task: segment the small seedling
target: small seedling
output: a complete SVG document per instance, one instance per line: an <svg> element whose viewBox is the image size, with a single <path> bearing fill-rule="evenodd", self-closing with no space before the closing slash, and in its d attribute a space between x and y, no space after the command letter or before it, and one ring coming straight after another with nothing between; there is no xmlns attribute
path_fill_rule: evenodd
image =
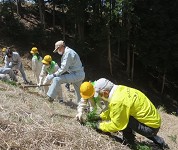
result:
<svg viewBox="0 0 178 150"><path fill-rule="evenodd" d="M152 148L146 145L142 144L138 144L137 146L137 150L152 150Z"/></svg>
<svg viewBox="0 0 178 150"><path fill-rule="evenodd" d="M10 85L17 86L17 85L15 81L5 80L4 82Z"/></svg>
<svg viewBox="0 0 178 150"><path fill-rule="evenodd" d="M167 136L175 143L177 143L176 139L177 141L177 135L169 135L171 136Z"/></svg>
<svg viewBox="0 0 178 150"><path fill-rule="evenodd" d="M89 112L86 117L86 122L85 120L84 125L91 127L94 127L95 126L97 122L96 120L98 117L98 113L97 115L96 110L92 110L94 111Z"/></svg>

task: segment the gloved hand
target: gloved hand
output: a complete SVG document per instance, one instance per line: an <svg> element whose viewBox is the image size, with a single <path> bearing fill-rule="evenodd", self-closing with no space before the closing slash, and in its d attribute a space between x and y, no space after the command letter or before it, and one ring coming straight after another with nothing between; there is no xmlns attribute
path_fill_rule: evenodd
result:
<svg viewBox="0 0 178 150"><path fill-rule="evenodd" d="M40 87L41 85L41 83L36 84Z"/></svg>
<svg viewBox="0 0 178 150"><path fill-rule="evenodd" d="M82 117L82 113L78 113L76 116L76 119L80 122L84 121L83 120Z"/></svg>
<svg viewBox="0 0 178 150"><path fill-rule="evenodd" d="M48 79L46 77L44 81L43 80L43 85L47 84Z"/></svg>
<svg viewBox="0 0 178 150"><path fill-rule="evenodd" d="M52 80L54 77L54 75L52 74L49 75L49 73L46 78L48 79L46 80Z"/></svg>

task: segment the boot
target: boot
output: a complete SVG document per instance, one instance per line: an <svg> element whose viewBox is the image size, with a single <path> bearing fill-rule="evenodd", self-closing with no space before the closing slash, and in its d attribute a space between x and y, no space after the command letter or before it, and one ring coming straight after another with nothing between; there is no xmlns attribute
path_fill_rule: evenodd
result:
<svg viewBox="0 0 178 150"><path fill-rule="evenodd" d="M133 131L130 129L126 129L124 130L123 131L123 140L125 144L129 144L128 145L131 149L135 149L136 147L135 139L135 135Z"/></svg>
<svg viewBox="0 0 178 150"><path fill-rule="evenodd" d="M169 146L165 143L164 139L156 135L157 136L150 137L146 137L151 140L156 144L163 150L168 150L169 148Z"/></svg>

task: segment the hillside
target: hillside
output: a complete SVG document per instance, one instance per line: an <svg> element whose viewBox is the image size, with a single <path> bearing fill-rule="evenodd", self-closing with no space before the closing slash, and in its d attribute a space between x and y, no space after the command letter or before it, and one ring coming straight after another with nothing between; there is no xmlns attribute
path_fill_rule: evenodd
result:
<svg viewBox="0 0 178 150"><path fill-rule="evenodd" d="M76 107L75 96L73 92L69 92L63 87L64 98L65 102L61 104L57 102L52 103L52 104L47 101L45 97L38 94L38 89L34 88L24 89L14 86L8 84L0 81L0 96L1 94L0 103L0 149L4 150L8 149L15 150L32 150L30 149L37 150L41 149L46 150L53 150L57 149L66 150L72 149L73 150L85 149L92 150L96 149L99 150L129 150L128 146L121 143L106 135L101 134L87 127L80 125L75 119L76 111ZM167 114L162 110L164 109L159 109L163 121L162 126L158 135L164 138L167 143L168 143L171 150L178 150L178 142L177 138L178 132L178 118L173 115ZM145 138L137 134L137 137L138 144L145 145L140 148L156 150L159 148L152 143L152 142ZM24 59L23 60L28 79L34 82L31 70L30 69L30 60ZM19 82L21 82L19 75ZM117 133L118 135L121 133Z"/></svg>

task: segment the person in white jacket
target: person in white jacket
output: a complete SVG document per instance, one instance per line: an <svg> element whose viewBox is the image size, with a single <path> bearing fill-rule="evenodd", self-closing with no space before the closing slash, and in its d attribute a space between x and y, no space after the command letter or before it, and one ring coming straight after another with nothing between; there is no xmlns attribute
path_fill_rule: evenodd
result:
<svg viewBox="0 0 178 150"><path fill-rule="evenodd" d="M4 80L8 80L7 74L9 76L11 80L17 82L17 80L16 75L15 75L13 70L10 68L6 68L0 67L0 79Z"/></svg>
<svg viewBox="0 0 178 150"><path fill-rule="evenodd" d="M59 68L58 64L54 61L53 61L51 56L49 55L47 55L43 58L42 63L43 63L41 71L39 77L39 84L37 85L41 86L43 83L43 85L48 84L50 84L52 80L48 80L47 77L47 76L52 74L56 72ZM58 101L60 102L64 101L62 99L62 93L63 92L59 91L57 97L56 95L56 99L60 100ZM42 89L45 94L46 94L48 90L48 86L44 86Z"/></svg>
<svg viewBox="0 0 178 150"><path fill-rule="evenodd" d="M95 111L99 114L107 109L108 105L108 102L105 101L98 96L96 97L94 97L95 90L94 89L95 82L88 82L86 81L82 83L80 87L80 91L81 99L78 105L77 110L78 114L77 112L76 118L79 122L83 122L83 117L82 117L84 113L84 110L87 108L88 104L90 109L89 112L94 111ZM102 106L101 102L103 102L104 106Z"/></svg>
<svg viewBox="0 0 178 150"><path fill-rule="evenodd" d="M39 77L41 70L42 66L42 62L40 61L42 61L42 57L39 55L39 51L38 51L37 47L33 47L30 52L33 56L32 59L32 69L34 76L36 80L36 83L39 84Z"/></svg>
<svg viewBox="0 0 178 150"><path fill-rule="evenodd" d="M47 99L51 102L53 102L58 92L58 91L62 90L61 88L61 84L66 83L72 83L74 87L77 100L77 104L79 102L81 97L80 94L80 86L82 83L85 77L85 74L83 66L79 56L75 51L70 48L66 46L64 41L61 40L55 43L55 50L53 51L54 53L58 52L59 55L62 55L60 68L54 73L48 76L47 78L48 80L52 80L53 78L53 81L47 93L47 94L49 98ZM67 74L63 74L66 72L68 72Z"/></svg>
<svg viewBox="0 0 178 150"><path fill-rule="evenodd" d="M5 57L4 61L5 65L4 68L10 68L14 70L19 70L21 74L25 84L28 84L29 83L26 77L26 74L25 74L23 65L21 61L21 58L18 52L14 52L9 48L7 48Z"/></svg>

